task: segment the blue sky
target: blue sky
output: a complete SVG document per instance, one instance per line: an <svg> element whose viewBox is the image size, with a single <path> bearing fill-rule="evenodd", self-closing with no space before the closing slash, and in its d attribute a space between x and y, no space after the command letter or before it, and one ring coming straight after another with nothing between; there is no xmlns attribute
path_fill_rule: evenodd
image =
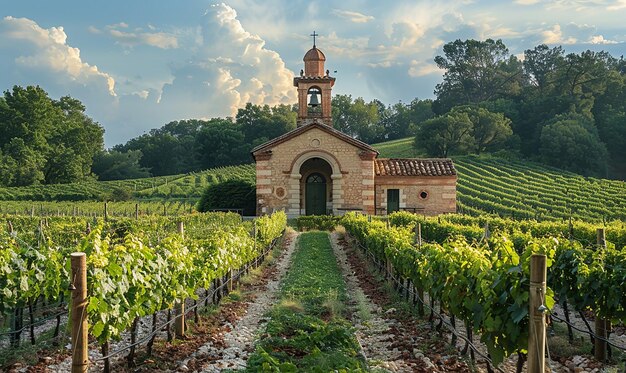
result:
<svg viewBox="0 0 626 373"><path fill-rule="evenodd" d="M444 43L458 39L502 39L514 55L542 43L563 45L566 51L606 50L617 57L626 54L626 0L414 1L381 1L359 0L327 1L273 0L263 1L237 0L218 2L194 0L178 1L118 1L94 2L81 0L37 1L4 1L0 15L0 89L9 89L14 85L41 85L54 99L69 94L85 103L90 116L104 126L106 146L115 145L173 120L233 115L247 102L262 104L294 103L296 97L291 78L302 68L302 56L313 44L309 35L314 29L319 35L317 45L327 56L327 66L338 79L333 92L369 99L377 98L388 104L420 98L432 98L435 84L441 81L443 72L434 65L433 58L441 52Z"/></svg>

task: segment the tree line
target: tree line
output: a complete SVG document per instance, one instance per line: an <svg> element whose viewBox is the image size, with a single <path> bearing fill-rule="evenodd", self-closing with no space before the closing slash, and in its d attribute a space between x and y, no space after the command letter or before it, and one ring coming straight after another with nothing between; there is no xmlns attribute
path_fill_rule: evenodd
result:
<svg viewBox="0 0 626 373"><path fill-rule="evenodd" d="M130 140L98 155L94 163L94 171L103 179L116 179L126 177L140 177L140 170L149 170L153 176L167 175L197 171L220 166L234 165L253 162L250 151L254 147L296 128L297 105L262 106L249 103L238 111L235 118L215 118L208 120L184 120L171 122L158 129L153 129L148 133ZM416 100L406 105L401 103L391 106L386 106L378 100L367 102L361 97L354 99L348 95L335 95L332 101L333 127L369 143L407 137L414 133L417 124L426 119L434 116L431 108L432 100ZM132 170L133 176L127 173ZM122 170L128 174L122 175Z"/></svg>
<svg viewBox="0 0 626 373"><path fill-rule="evenodd" d="M521 58L511 54L503 41L488 39L484 41L470 40L458 40L443 45L443 55L435 57L436 65L445 70L443 81L435 87L436 99L433 103L433 110L438 116L423 123L416 133L416 146L435 156L504 149L534 160L586 175L624 179L626 175L626 71L626 62L623 57L617 59L605 52L566 53L561 46L550 47L542 44L525 51Z"/></svg>

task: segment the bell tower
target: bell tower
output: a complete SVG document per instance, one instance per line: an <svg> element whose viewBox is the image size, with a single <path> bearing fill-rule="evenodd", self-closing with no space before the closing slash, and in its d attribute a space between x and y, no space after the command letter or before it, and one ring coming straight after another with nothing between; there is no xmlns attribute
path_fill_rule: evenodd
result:
<svg viewBox="0 0 626 373"><path fill-rule="evenodd" d="M305 55L303 59L304 63L304 70L300 70L300 76L294 78L294 85L298 90L298 103L299 105L297 123L297 128L314 122L322 123L332 127L331 106L331 90L336 78L329 76L329 70L324 70L324 65L326 58L322 51L316 48L315 37L319 35L314 32L310 35L313 37L313 46Z"/></svg>

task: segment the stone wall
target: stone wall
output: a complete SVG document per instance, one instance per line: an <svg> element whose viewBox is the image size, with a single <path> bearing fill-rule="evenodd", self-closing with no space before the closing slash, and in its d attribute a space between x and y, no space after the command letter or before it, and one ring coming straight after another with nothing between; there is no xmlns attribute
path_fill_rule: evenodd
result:
<svg viewBox="0 0 626 373"><path fill-rule="evenodd" d="M313 128L291 139L276 145L261 155L257 155L256 167L257 173L257 198L259 214L269 213L283 208L290 217L304 214L304 200L301 194L301 180L300 167L306 160L316 157L323 159L329 163L332 169L332 205L333 213L339 215L348 209L358 209L370 214L374 213L374 169L373 160L363 155L361 149L317 128Z"/></svg>
<svg viewBox="0 0 626 373"><path fill-rule="evenodd" d="M456 184L457 178L454 176L436 177L400 176L380 176L375 178L376 204L378 214L387 214L387 189L399 189L400 199L400 209L406 209L410 211L415 208L417 213L429 215L435 215L443 213L452 213L456 212ZM423 192L426 192L426 199L419 195Z"/></svg>

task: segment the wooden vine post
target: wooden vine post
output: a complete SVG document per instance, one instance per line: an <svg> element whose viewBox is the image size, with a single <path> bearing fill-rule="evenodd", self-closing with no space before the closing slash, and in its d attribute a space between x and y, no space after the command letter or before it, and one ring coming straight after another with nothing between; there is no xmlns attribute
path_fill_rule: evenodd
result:
<svg viewBox="0 0 626 373"><path fill-rule="evenodd" d="M87 314L86 309L88 304L87 291L86 260L86 254L82 252L76 252L71 254L71 278L72 282L70 286L72 293L71 298L72 350L72 373L83 373L88 371L88 333Z"/></svg>
<svg viewBox="0 0 626 373"><path fill-rule="evenodd" d="M418 247L421 248L422 244L421 224L422 223L417 223L415 229L415 240Z"/></svg>
<svg viewBox="0 0 626 373"><path fill-rule="evenodd" d="M594 338L594 355L595 359L602 362L606 361L607 357L607 333L608 325L609 321L607 319L596 317L595 322L595 331L596 338ZM604 227L597 229L597 241L598 249L601 250L606 248L606 240Z"/></svg>
<svg viewBox="0 0 626 373"><path fill-rule="evenodd" d="M546 324L544 299L546 292L546 281L547 275L546 256L535 254L531 256L530 269L529 317L530 315L529 336L528 359L528 373L543 373L545 365L546 333Z"/></svg>
<svg viewBox="0 0 626 373"><path fill-rule="evenodd" d="M176 310L175 317L176 317L175 324L175 334L177 338L185 337L185 300L183 299L177 302L176 306ZM178 224L178 232L184 241L184 224L181 220Z"/></svg>
<svg viewBox="0 0 626 373"><path fill-rule="evenodd" d="M424 298L424 291L421 287L419 288L415 288L415 291L418 293L414 295L414 299L416 295L418 297L419 297L420 300L418 304L418 312L420 316L424 316L424 306L423 302ZM422 246L422 240L421 223L417 222L415 229L415 240L417 245L420 250Z"/></svg>

